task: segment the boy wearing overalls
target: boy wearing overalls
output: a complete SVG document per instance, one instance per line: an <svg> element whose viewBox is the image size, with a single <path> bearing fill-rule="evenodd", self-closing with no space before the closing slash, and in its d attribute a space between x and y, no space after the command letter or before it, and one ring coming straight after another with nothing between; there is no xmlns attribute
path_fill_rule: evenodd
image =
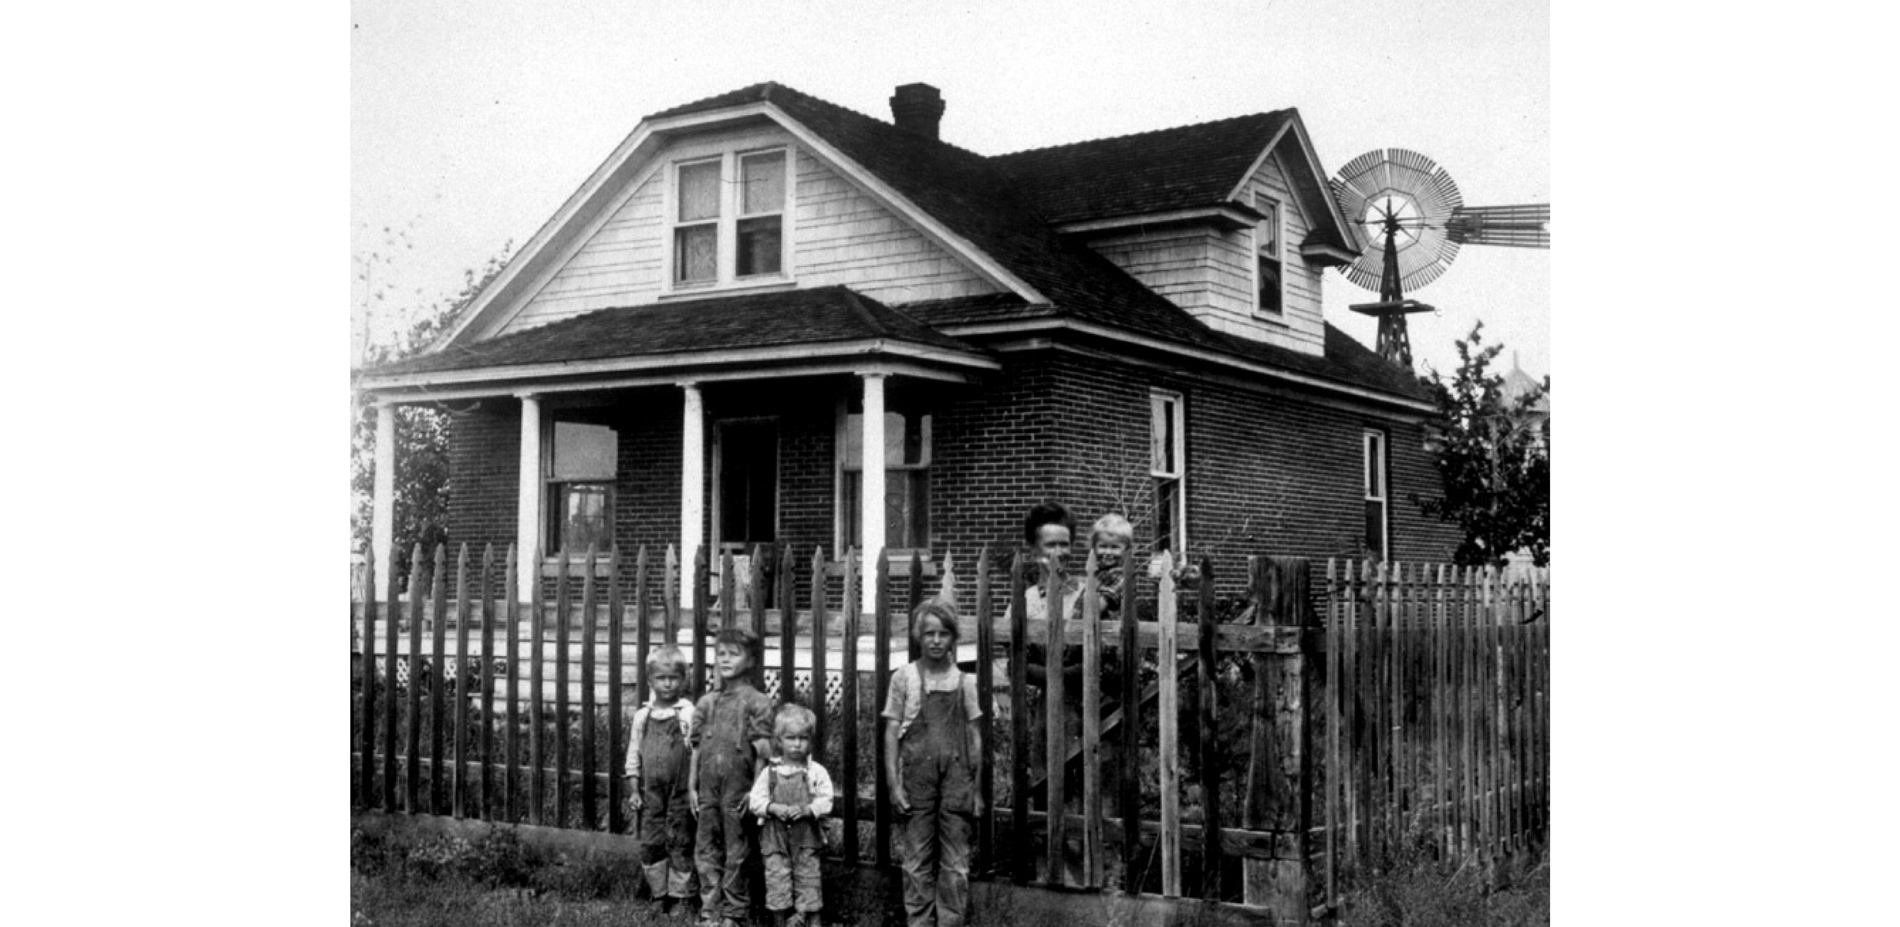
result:
<svg viewBox="0 0 1900 927"><path fill-rule="evenodd" d="M899 854L904 876L904 899L909 927L961 927L967 916L972 820L984 812L975 788L976 764L984 749L980 730L973 722L982 716L976 697L974 675L959 671L953 662L959 625L953 604L941 599L922 603L913 616L912 631L923 657L894 671L884 716L888 779L897 811L908 816L900 837Z"/></svg>
<svg viewBox="0 0 1900 927"><path fill-rule="evenodd" d="M750 788L770 752L773 705L769 698L751 684L751 673L759 661L760 638L747 628L722 628L715 643L715 664L722 688L702 696L698 704L691 765L690 795L698 821L696 854L701 885L701 924L740 927L746 921L749 902L743 867L751 849L746 821Z"/></svg>
<svg viewBox="0 0 1900 927"><path fill-rule="evenodd" d="M662 901L664 910L671 912L678 903L694 895L691 849L693 826L688 796L690 750L687 745L694 727L695 709L692 703L680 697L687 663L678 648L667 644L652 651L646 666L652 696L634 713L625 770L629 782L628 803L639 817L643 859L642 871L652 898Z"/></svg>

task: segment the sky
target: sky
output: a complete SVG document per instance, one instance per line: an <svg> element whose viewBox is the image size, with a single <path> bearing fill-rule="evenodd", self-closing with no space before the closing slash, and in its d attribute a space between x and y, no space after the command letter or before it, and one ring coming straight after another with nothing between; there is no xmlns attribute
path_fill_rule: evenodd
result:
<svg viewBox="0 0 1900 927"><path fill-rule="evenodd" d="M1550 202L1549 12L1547 3L1515 0L1257 0L1187 4L936 4L920 16L912 5L882 3L598 2L527 4L487 0L354 3L351 42L351 269L357 305L383 292L372 336L380 338L410 310L445 298L460 288L463 272L528 239L646 113L769 79L875 117L889 119L888 96L897 84L921 81L939 87L948 103L941 130L945 140L986 155L1176 126L1297 106L1328 174L1366 150L1401 146L1426 154L1452 174L1469 206ZM1420 367L1454 368L1454 341L1482 319L1487 342L1504 342L1532 375L1549 374L1549 251L1466 246L1444 277L1410 295L1440 310L1411 318L1412 349ZM1330 271L1324 281L1326 318L1371 346L1377 324L1346 309L1377 297Z"/></svg>

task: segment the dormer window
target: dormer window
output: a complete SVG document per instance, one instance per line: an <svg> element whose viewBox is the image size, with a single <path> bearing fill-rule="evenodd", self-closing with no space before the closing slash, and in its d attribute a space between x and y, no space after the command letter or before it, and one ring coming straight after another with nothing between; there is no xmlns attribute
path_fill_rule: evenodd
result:
<svg viewBox="0 0 1900 927"><path fill-rule="evenodd" d="M783 148L757 152L731 153L674 165L671 244L674 289L685 289L745 283L784 276L789 150Z"/></svg>
<svg viewBox="0 0 1900 927"><path fill-rule="evenodd" d="M1264 314L1280 315L1283 309L1282 238L1280 203L1261 194L1255 194L1255 207L1264 217L1256 228L1258 275L1257 311Z"/></svg>

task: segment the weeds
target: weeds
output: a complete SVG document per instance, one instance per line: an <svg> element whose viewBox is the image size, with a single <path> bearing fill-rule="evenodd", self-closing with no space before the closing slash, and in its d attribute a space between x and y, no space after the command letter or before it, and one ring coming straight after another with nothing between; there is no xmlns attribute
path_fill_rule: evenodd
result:
<svg viewBox="0 0 1900 927"><path fill-rule="evenodd" d="M1336 922L1341 927L1527 927L1550 923L1549 869L1547 851L1490 864L1467 863L1448 873L1420 846L1396 855L1379 873L1364 876L1345 892L1344 908Z"/></svg>

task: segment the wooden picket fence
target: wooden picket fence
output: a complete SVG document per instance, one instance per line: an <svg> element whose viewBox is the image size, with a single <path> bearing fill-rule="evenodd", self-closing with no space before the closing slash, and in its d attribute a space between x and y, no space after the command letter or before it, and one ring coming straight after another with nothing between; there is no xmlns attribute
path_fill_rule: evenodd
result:
<svg viewBox="0 0 1900 927"><path fill-rule="evenodd" d="M917 656L907 616L926 595L954 596L963 618L960 661L975 664L982 737L974 876L1015 882L1229 901L1261 907L1278 923L1300 923L1367 859L1418 834L1432 835L1447 854L1500 850L1536 839L1547 821L1547 616L1525 619L1547 602L1547 585L1528 590L1453 571L1423 585L1404 569L1328 565L1323 595L1308 595L1312 572L1301 558L1249 557L1244 602L1217 603L1212 562L1179 588L1173 571L1154 579L1124 563L1120 614L1104 619L1094 560L1086 566L1078 615L1029 619L1023 556L896 562L880 552L865 575L855 551L828 562L820 549L795 562L787 548L679 565L672 549L562 559L522 593L514 552L462 548L451 566L446 550L415 551L409 586L376 598L374 568L365 562L355 603L352 798L356 808L629 833L621 777L632 710L647 697L643 667L652 648L671 641L689 658L691 698L710 685L710 640L718 627L749 626L767 643L759 686L778 701L800 700L818 715L812 753L839 785L832 845L847 860L890 866L896 827L879 721L894 665ZM1049 671L1042 686L1029 685L1029 643L1051 656L1080 650L1080 677ZM699 592L697 609L683 604L682 581ZM1054 576L1043 601L1061 600Z"/></svg>
<svg viewBox="0 0 1900 927"><path fill-rule="evenodd" d="M1450 863L1487 862L1542 845L1549 833L1549 578L1545 569L1509 576L1493 569L1329 561L1322 692L1325 770L1322 779L1327 897L1335 900L1342 874L1391 861L1400 853L1422 849Z"/></svg>

